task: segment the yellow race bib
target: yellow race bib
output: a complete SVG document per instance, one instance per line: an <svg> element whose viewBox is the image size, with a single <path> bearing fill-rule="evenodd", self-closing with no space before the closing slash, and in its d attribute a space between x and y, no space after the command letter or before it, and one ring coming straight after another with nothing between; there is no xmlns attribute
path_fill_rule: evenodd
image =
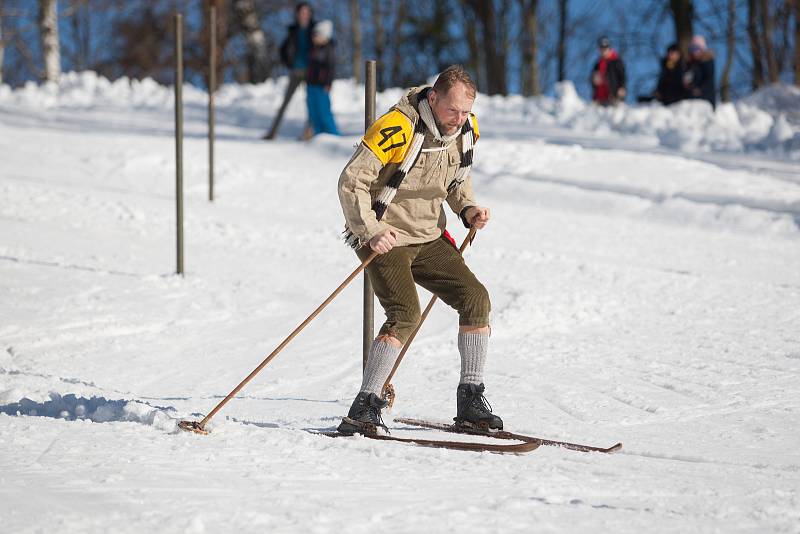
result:
<svg viewBox="0 0 800 534"><path fill-rule="evenodd" d="M413 136L413 130L411 122L408 117L398 110L391 110L376 120L368 130L363 139L364 144L379 158L383 165L390 163L401 163Z"/></svg>

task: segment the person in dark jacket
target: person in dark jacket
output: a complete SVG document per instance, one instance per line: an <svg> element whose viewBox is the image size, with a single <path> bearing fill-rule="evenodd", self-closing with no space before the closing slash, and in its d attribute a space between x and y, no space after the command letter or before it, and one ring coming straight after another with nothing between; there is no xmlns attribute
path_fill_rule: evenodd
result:
<svg viewBox="0 0 800 534"><path fill-rule="evenodd" d="M312 29L314 25L312 9L307 2L301 2L296 5L295 12L295 23L288 27L288 35L281 45L280 50L281 61L289 70L289 81L283 101L275 117L268 133L264 135L263 139L271 140L275 138L287 107L292 98L295 91L306 79L308 67L308 55L312 45L311 38Z"/></svg>
<svg viewBox="0 0 800 534"><path fill-rule="evenodd" d="M693 38L689 46L689 56L688 69L684 78L684 85L688 93L689 98L706 100L715 108L716 89L715 84L715 76L714 53L708 48L705 40L702 36L696 35Z"/></svg>
<svg viewBox="0 0 800 534"><path fill-rule="evenodd" d="M309 57L307 77L307 99L308 115L314 134L325 133L337 135L339 134L332 112L329 93L334 77L335 60L333 34L333 23L329 20L323 20L316 24L312 31L312 47L309 53Z"/></svg>
<svg viewBox="0 0 800 534"><path fill-rule="evenodd" d="M686 98L686 90L684 86L684 75L686 71L686 66L679 47L677 44L671 44L667 50L667 54L662 61L661 70L655 94L655 99L665 105L669 105Z"/></svg>
<svg viewBox="0 0 800 534"><path fill-rule="evenodd" d="M611 48L610 40L606 37L601 37L598 41L598 46L600 53L600 58L594 66L590 79L593 91L592 100L602 105L612 105L624 99L626 94L626 78L624 65L617 51Z"/></svg>

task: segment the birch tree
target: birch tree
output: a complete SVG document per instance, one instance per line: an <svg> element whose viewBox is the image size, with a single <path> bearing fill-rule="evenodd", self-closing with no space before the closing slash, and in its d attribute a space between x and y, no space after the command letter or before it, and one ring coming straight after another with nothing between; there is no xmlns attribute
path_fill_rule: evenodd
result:
<svg viewBox="0 0 800 534"><path fill-rule="evenodd" d="M42 54L44 66L44 81L58 81L61 73L57 10L57 0L40 0L39 5L39 24Z"/></svg>
<svg viewBox="0 0 800 534"><path fill-rule="evenodd" d="M233 4L234 12L237 22L244 34L246 45L246 54L245 59L249 83L259 83L264 81L270 76L272 68L269 52L269 42L267 36L261 28L261 24L254 0L234 0Z"/></svg>

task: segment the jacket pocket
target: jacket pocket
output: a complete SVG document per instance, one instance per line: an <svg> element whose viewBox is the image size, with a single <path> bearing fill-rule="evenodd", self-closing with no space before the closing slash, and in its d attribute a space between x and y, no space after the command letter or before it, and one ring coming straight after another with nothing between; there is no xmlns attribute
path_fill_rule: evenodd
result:
<svg viewBox="0 0 800 534"><path fill-rule="evenodd" d="M428 171L427 166L429 156L424 153L419 155L419 157L407 174L400 185L398 190L408 190L413 191L421 189L426 184Z"/></svg>
<svg viewBox="0 0 800 534"><path fill-rule="evenodd" d="M448 166L445 183L446 190L451 184L459 170L461 162L460 154L456 154L452 153L448 153Z"/></svg>

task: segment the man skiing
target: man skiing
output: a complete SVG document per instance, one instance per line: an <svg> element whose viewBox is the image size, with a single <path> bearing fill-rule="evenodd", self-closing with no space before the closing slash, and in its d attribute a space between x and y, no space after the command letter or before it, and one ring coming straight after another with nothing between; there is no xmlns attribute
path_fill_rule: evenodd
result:
<svg viewBox="0 0 800 534"><path fill-rule="evenodd" d="M490 301L487 291L470 270L445 231L446 220L443 205L445 201L467 227L484 228L490 219L489 208L478 206L473 195L470 172L474 144L479 136L477 120L471 110L476 94L475 83L461 66L453 65L442 72L432 87L414 88L370 127L339 179L338 192L346 223L346 239L363 262L373 251L380 254L365 268L386 315L386 320L371 347L359 392L338 429L344 434L366 433L383 424L380 411L388 403L381 397L384 384L402 347L420 319L420 308L415 284L419 284L459 312L458 346L461 358L461 372L457 392L456 425L502 430L503 421L492 412L484 396L484 368L488 350Z"/></svg>

